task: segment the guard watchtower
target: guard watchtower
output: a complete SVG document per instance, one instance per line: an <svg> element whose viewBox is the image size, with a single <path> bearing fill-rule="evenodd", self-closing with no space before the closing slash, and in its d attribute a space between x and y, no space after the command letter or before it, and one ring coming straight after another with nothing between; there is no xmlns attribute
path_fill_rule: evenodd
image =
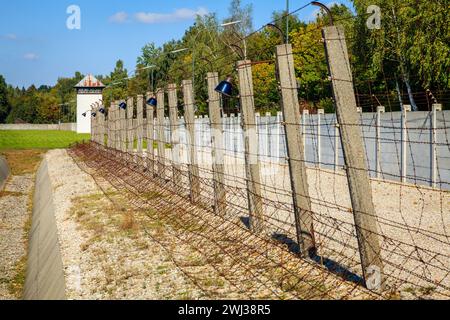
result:
<svg viewBox="0 0 450 320"><path fill-rule="evenodd" d="M74 87L77 91L77 133L91 133L91 109L93 104L102 100L102 93L105 86L97 79L93 75L89 74Z"/></svg>

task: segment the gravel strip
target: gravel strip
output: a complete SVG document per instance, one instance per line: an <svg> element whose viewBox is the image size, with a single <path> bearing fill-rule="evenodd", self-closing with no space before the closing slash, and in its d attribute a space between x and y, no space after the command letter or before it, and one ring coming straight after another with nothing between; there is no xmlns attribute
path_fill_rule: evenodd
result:
<svg viewBox="0 0 450 320"><path fill-rule="evenodd" d="M23 176L11 176L6 185L3 194L0 194L0 300L8 300L19 299L20 297L14 295L11 291L11 285L17 275L16 266L19 262L26 254L26 244L24 240L27 236L25 230L25 226L30 214L28 210L29 206L30 197L33 187L33 175L25 175Z"/></svg>
<svg viewBox="0 0 450 320"><path fill-rule="evenodd" d="M130 230L122 227L125 212L118 212L99 189L91 177L81 171L64 150L54 150L45 154L53 187L56 221L66 279L66 296L71 300L96 299L198 299L204 296L201 291L194 286L175 265L167 254L157 243L150 240L140 232L135 232L132 226Z"/></svg>

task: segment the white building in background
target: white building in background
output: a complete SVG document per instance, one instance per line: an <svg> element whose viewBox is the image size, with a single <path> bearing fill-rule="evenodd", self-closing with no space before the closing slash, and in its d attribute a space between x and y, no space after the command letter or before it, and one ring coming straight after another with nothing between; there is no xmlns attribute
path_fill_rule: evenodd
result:
<svg viewBox="0 0 450 320"><path fill-rule="evenodd" d="M91 133L91 110L93 104L102 100L102 92L105 87L100 81L93 76L89 74L74 87L77 91L77 133ZM84 113L87 116L83 116Z"/></svg>

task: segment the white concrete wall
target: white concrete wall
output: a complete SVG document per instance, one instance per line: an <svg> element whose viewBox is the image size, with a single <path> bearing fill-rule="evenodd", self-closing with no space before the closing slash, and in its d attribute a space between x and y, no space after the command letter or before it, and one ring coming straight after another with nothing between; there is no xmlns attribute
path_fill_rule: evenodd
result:
<svg viewBox="0 0 450 320"><path fill-rule="evenodd" d="M15 131L39 130L44 131L54 130L67 131L77 131L77 124L75 123L64 123L60 124L0 124L0 131L3 130L10 131L8 130Z"/></svg>
<svg viewBox="0 0 450 320"><path fill-rule="evenodd" d="M27 265L27 270L23 296L24 300L65 300L65 278L58 237L58 233L55 216L53 196L53 187L48 171L47 159L44 159L37 173L33 206L32 226L31 226L29 242L29 251Z"/></svg>
<svg viewBox="0 0 450 320"><path fill-rule="evenodd" d="M91 133L91 105L96 102L102 99L102 94L78 94L77 97L77 133ZM87 116L85 117L81 114L87 112Z"/></svg>

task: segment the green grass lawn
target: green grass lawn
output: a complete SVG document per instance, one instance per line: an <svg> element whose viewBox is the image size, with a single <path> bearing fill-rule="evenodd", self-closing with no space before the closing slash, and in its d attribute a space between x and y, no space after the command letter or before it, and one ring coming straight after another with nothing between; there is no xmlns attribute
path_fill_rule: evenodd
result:
<svg viewBox="0 0 450 320"><path fill-rule="evenodd" d="M90 138L90 134L79 134L67 131L36 131L0 131L0 150L16 150L39 149L53 149L66 148L75 142L88 141Z"/></svg>

